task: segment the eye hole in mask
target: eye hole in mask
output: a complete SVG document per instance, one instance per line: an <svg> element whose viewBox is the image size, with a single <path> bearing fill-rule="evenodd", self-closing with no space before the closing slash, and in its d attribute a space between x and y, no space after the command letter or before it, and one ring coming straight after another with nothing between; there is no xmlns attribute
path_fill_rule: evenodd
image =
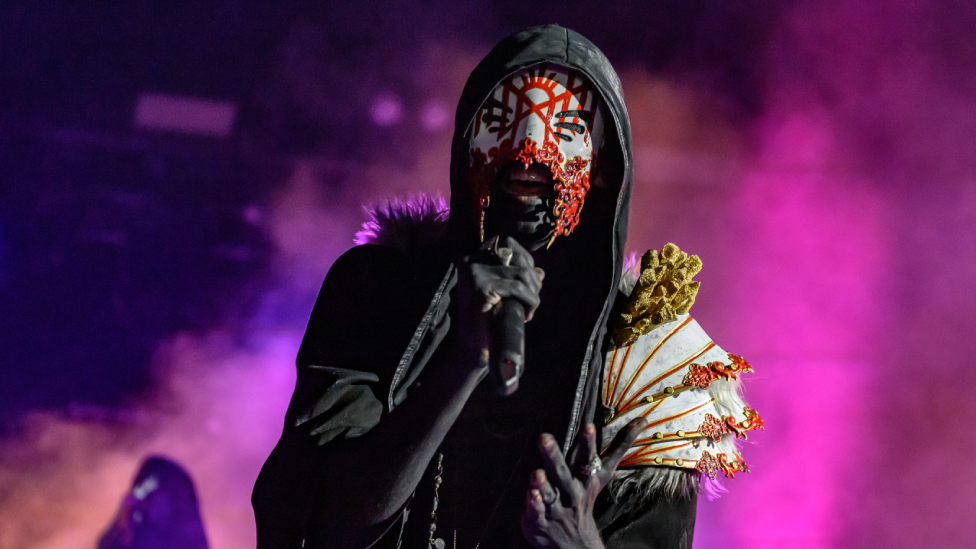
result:
<svg viewBox="0 0 976 549"><path fill-rule="evenodd" d="M469 181L479 209L481 238L488 232L492 234L507 234L539 248L541 237L549 247L557 237L571 234L578 223L589 186L590 170L603 136L603 123L597 91L581 73L554 64L540 64L515 73L496 86L479 111L470 134L469 145ZM548 215L539 213L544 208Z"/></svg>

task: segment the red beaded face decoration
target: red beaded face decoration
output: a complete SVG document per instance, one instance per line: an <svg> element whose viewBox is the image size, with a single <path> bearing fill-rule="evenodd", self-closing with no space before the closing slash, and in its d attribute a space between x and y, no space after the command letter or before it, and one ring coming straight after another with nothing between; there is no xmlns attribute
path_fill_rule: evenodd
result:
<svg viewBox="0 0 976 549"><path fill-rule="evenodd" d="M556 219L556 228L549 245L560 235L569 235L577 225L587 192L594 151L602 142L603 121L600 114L598 93L582 74L558 65L542 64L515 73L497 86L482 105L470 134L470 179L482 213L488 204L491 185L502 169L510 169L511 164L520 163L526 170L535 163L548 167L554 181L555 203L552 214Z"/></svg>

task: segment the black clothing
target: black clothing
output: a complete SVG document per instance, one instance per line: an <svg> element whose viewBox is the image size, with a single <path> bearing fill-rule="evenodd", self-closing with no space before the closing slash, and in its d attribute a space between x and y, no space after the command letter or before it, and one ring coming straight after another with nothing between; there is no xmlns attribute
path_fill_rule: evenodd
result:
<svg viewBox="0 0 976 549"><path fill-rule="evenodd" d="M448 434L407 507L407 520L393 523L375 547L419 547L428 542L436 475L440 472L435 538L464 549L527 546L518 526L530 471L541 466L535 443L541 431L551 432L571 457L579 426L603 413L598 403L607 317L618 293L633 173L630 128L618 78L600 50L574 31L551 25L523 31L499 43L473 71L458 104L452 149L450 217L444 239L410 240L407 245L358 245L338 259L325 279L298 356L298 382L287 413L282 438L262 470L253 495L260 548L299 547L313 525L305 521L311 505L330 495L316 493L316 471L328 466L329 447L373 428L405 400L412 385L425 382L424 366L451 363L454 333L450 329L452 294L461 258L479 246L480 234L473 194L464 179L469 165L467 132L483 101L506 75L545 61L583 72L601 94L606 110L606 139L594 164L594 184L586 198L579 225L571 236L558 238L551 250L536 255L536 264L547 271L536 318L526 326L526 371L514 396L498 398L487 382L481 384ZM605 490L596 516L608 547L690 547L696 500L657 501L640 510L625 502L613 502Z"/></svg>
<svg viewBox="0 0 976 549"><path fill-rule="evenodd" d="M130 492L126 495L112 524L101 536L97 545L98 549L208 549L195 489L189 474L178 464L166 458L155 456L146 459L135 477Z"/></svg>

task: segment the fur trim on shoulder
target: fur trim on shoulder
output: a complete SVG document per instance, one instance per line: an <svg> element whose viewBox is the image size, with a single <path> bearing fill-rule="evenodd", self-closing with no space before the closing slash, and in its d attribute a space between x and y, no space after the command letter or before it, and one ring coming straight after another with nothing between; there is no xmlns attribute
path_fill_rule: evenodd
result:
<svg viewBox="0 0 976 549"><path fill-rule="evenodd" d="M356 233L354 241L356 245L373 244L392 246L405 252L444 242L449 214L448 204L443 197L424 194L415 194L404 200L394 199L364 207L367 218L360 231Z"/></svg>
<svg viewBox="0 0 976 549"><path fill-rule="evenodd" d="M615 472L608 486L616 501L626 501L633 505L641 506L653 499L662 496L668 499L688 498L698 491L700 486L700 475L696 472L664 467L644 467L636 469L629 469L619 470Z"/></svg>

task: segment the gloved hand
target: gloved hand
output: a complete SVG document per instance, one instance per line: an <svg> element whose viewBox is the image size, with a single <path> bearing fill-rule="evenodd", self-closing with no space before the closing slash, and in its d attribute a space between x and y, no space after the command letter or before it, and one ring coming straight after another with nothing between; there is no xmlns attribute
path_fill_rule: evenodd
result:
<svg viewBox="0 0 976 549"><path fill-rule="evenodd" d="M489 243L476 253L465 257L463 265L459 266L458 292L459 308L458 328L465 348L475 355L476 364L482 349L486 349L488 340L487 327L487 313L504 298L515 298L524 305L526 323L532 318L540 303L539 294L544 276L543 270L535 267L531 254L512 237L503 237ZM504 265L500 257L508 254L503 248L510 250L511 256L508 265Z"/></svg>

